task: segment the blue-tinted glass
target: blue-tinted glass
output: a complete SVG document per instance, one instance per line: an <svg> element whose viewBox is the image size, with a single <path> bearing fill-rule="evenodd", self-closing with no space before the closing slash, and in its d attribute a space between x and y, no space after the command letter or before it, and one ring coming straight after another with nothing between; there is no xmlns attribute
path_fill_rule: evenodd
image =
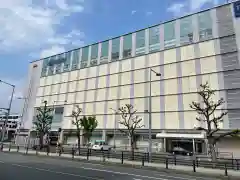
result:
<svg viewBox="0 0 240 180"><path fill-rule="evenodd" d="M63 71L65 72L70 70L70 68L71 56L72 52L68 52L64 55L61 56L64 57L65 55L66 61L65 59Z"/></svg>
<svg viewBox="0 0 240 180"><path fill-rule="evenodd" d="M82 50L82 52L81 65L80 64L81 68L86 68L88 64L89 51L89 47L84 47Z"/></svg>
<svg viewBox="0 0 240 180"><path fill-rule="evenodd" d="M98 44L95 44L91 46L91 57L90 66L94 66L97 65L98 51Z"/></svg>
<svg viewBox="0 0 240 180"><path fill-rule="evenodd" d="M191 16L184 18L180 20L180 41L181 45L188 44L193 42L193 35L192 20L192 16Z"/></svg>
<svg viewBox="0 0 240 180"><path fill-rule="evenodd" d="M199 40L205 40L209 39L213 37L212 30L212 20L211 16L210 11L208 11L198 14L199 30Z"/></svg>
<svg viewBox="0 0 240 180"><path fill-rule="evenodd" d="M123 37L123 58L131 57L132 49L132 34L130 34Z"/></svg>
<svg viewBox="0 0 240 180"><path fill-rule="evenodd" d="M120 38L115 38L117 39L113 39L112 42L112 56L111 54L112 61L114 61L119 60L119 56L120 46Z"/></svg>
<svg viewBox="0 0 240 180"><path fill-rule="evenodd" d="M152 52L160 50L160 27L158 26L154 27L153 27L149 29L149 51Z"/></svg>
<svg viewBox="0 0 240 180"><path fill-rule="evenodd" d="M108 53L109 45L109 41L104 41L106 42L102 42L101 47L101 51L100 64L107 63L108 61Z"/></svg>
<svg viewBox="0 0 240 180"><path fill-rule="evenodd" d="M41 75L42 77L45 76L46 76L48 66L49 58L45 59L44 58L43 63Z"/></svg>
<svg viewBox="0 0 240 180"><path fill-rule="evenodd" d="M54 70L55 64L51 62L54 62L56 60L56 56L53 56L49 58L49 64L48 71L48 75L53 75L54 74Z"/></svg>
<svg viewBox="0 0 240 180"><path fill-rule="evenodd" d="M175 47L176 43L175 30L175 21L174 21L172 22L171 22L164 24L164 44L165 48Z"/></svg>
<svg viewBox="0 0 240 180"><path fill-rule="evenodd" d="M73 70L77 69L79 62L79 48L78 50L74 50L73 52L72 65L72 70Z"/></svg>
<svg viewBox="0 0 240 180"><path fill-rule="evenodd" d="M145 52L145 30L141 30L143 31L136 32L136 55L140 54L144 54Z"/></svg>

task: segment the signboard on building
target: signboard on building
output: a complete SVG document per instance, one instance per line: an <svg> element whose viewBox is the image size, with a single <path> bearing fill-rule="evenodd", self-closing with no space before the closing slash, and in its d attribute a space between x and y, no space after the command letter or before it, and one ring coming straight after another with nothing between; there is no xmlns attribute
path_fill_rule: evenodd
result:
<svg viewBox="0 0 240 180"><path fill-rule="evenodd" d="M240 1L237 1L233 3L234 13L235 17L238 18L240 17Z"/></svg>

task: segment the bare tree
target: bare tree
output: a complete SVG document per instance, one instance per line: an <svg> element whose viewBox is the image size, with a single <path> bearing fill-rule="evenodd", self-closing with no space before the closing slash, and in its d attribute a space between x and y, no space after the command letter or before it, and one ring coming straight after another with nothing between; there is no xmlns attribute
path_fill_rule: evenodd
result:
<svg viewBox="0 0 240 180"><path fill-rule="evenodd" d="M81 124L81 120L82 114L81 116L82 110L78 105L76 105L74 110L72 112L71 117L73 118L72 120L72 124L76 126L76 133L78 144L77 142L78 146L78 152L80 156L81 137L81 131L82 127Z"/></svg>
<svg viewBox="0 0 240 180"><path fill-rule="evenodd" d="M114 110L116 114L121 116L121 119L119 120L119 124L121 124L127 129L125 130L119 129L121 132L127 135L130 141L132 158L133 160L134 156L135 141L136 135L136 129L138 129L144 127L144 125L141 125L142 119L137 115L136 114L137 112L131 104L125 104L124 106L119 108L118 110Z"/></svg>
<svg viewBox="0 0 240 180"><path fill-rule="evenodd" d="M44 107L41 107L37 108L36 120L33 123L35 126L37 132L39 136L39 141L40 149L42 149L43 145L43 137L48 134L51 128L51 127L53 116L52 114L53 110L52 108L47 107L47 101L44 101Z"/></svg>
<svg viewBox="0 0 240 180"><path fill-rule="evenodd" d="M221 110L221 107L225 102L223 98L219 99L221 100L215 101L213 99L214 94L215 95L216 90L212 90L209 85L207 81L205 84L201 84L198 93L202 100L201 102L193 102L190 104L190 108L194 110L198 113L199 117L196 117L196 120L200 122L205 122L206 128L202 127L197 127L197 130L200 130L205 132L212 159L212 161L216 161L216 143L226 136L236 136L240 132L238 129L229 131L224 133L217 133L221 130L219 126L222 121L223 123L223 118L227 113L227 111L222 111L220 115L216 115L216 110Z"/></svg>

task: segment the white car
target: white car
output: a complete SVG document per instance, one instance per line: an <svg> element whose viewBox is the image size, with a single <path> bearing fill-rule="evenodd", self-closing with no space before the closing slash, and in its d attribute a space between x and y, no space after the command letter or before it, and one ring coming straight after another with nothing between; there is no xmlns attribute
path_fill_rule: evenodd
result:
<svg viewBox="0 0 240 180"><path fill-rule="evenodd" d="M93 145L92 146L92 150L98 150L107 151L111 150L112 146L108 145L106 142L102 141L95 141Z"/></svg>

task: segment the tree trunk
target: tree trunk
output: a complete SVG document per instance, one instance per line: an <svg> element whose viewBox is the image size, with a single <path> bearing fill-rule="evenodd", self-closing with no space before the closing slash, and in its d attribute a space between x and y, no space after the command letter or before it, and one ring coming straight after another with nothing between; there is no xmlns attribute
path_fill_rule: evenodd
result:
<svg viewBox="0 0 240 180"><path fill-rule="evenodd" d="M134 160L134 139L135 138L131 137L131 160Z"/></svg>
<svg viewBox="0 0 240 180"><path fill-rule="evenodd" d="M39 144L41 150L43 147L43 140L44 134L45 133L41 132L39 134Z"/></svg>
<svg viewBox="0 0 240 180"><path fill-rule="evenodd" d="M77 134L78 142L78 153L80 157L80 152L81 140L80 133Z"/></svg>
<svg viewBox="0 0 240 180"><path fill-rule="evenodd" d="M215 146L214 144L209 144L210 148L211 158L212 158L212 162L216 162L217 158Z"/></svg>

